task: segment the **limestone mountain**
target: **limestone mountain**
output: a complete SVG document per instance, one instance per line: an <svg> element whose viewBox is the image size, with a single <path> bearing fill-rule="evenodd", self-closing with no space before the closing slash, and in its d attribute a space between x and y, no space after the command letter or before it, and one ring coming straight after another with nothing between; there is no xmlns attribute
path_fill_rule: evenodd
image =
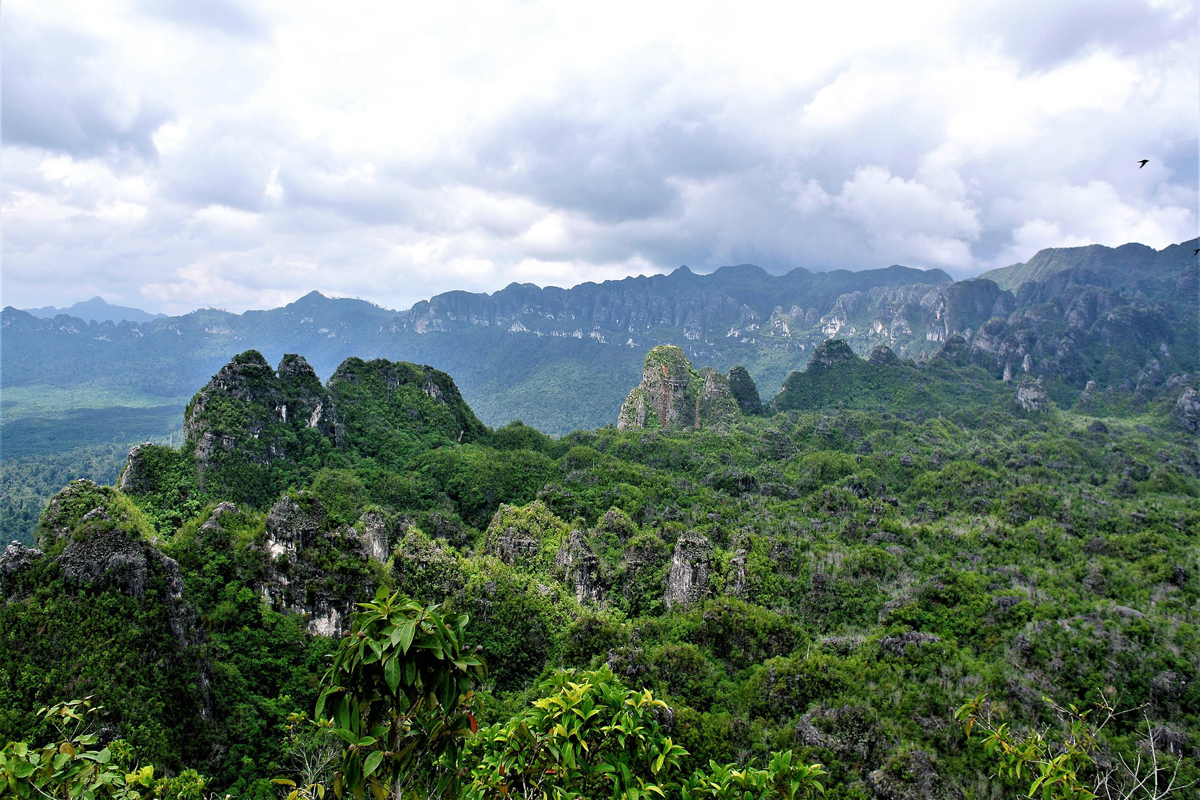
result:
<svg viewBox="0 0 1200 800"><path fill-rule="evenodd" d="M645 358L641 383L631 391L621 409L617 422L618 430L644 428L681 429L725 429L740 413L739 405L730 386L730 378L709 367L696 371L681 348L669 345L661 345L652 349ZM756 399L757 393L752 382L749 386L741 385L744 396L749 397L751 389Z"/></svg>
<svg viewBox="0 0 1200 800"><path fill-rule="evenodd" d="M454 376L462 394L483 421L495 427L516 418L555 435L612 421L630 387L639 380L644 352L662 343L680 347L688 358L723 372L741 364L767 397L828 338L840 338L862 357L882 344L906 360L931 356L951 335L960 335L995 375L1040 375L1058 405L1071 405L1093 380L1098 391L1136 392L1164 384L1173 375L1200 371L1197 312L1195 241L1156 251L1142 245L1044 250L1025 264L993 271L978 279L955 282L944 272L894 266L884 269L814 273L800 268L777 276L751 265L730 266L702 276L682 267L669 274L584 284L568 289L515 284L492 294L448 292L397 313L360 300L326 298L314 292L283 308L234 314L211 309L138 323L89 322L74 318L41 319L11 308L2 312L3 388L32 392L37 387L120 396L109 404L166 405L177 403L237 354L254 348L274 363L288 352L303 352L318 375L328 376L349 356L427 363ZM19 441L24 422L6 430L4 440Z"/></svg>
<svg viewBox="0 0 1200 800"><path fill-rule="evenodd" d="M49 306L33 309L26 309L30 314L40 318L52 318L63 315L88 321L103 322L107 321L119 323L123 321L136 322L144 322L167 316L161 313L151 313L135 308L109 304L101 297L97 296L85 301L81 301L67 307L59 308Z"/></svg>
<svg viewBox="0 0 1200 800"><path fill-rule="evenodd" d="M158 475L168 475L175 486L178 472L193 474L195 494L210 494L239 503L261 506L299 478L316 472L337 452L368 456L391 464L418 449L479 440L488 430L474 415L449 376L430 367L403 362L350 358L337 368L325 387L302 355L286 354L274 370L259 352L251 350L233 357L192 399L185 412L183 450L145 444L133 450L119 486L138 495L159 492ZM177 509L189 497L159 498L159 505Z"/></svg>
<svg viewBox="0 0 1200 800"><path fill-rule="evenodd" d="M1136 287L1143 280L1171 278L1195 263L1196 258L1193 252L1200 244L1200 238L1169 246L1159 251L1141 244L1132 243L1113 248L1100 245L1066 248L1051 248L1040 251L1027 262L985 272L978 277L993 281L1001 287L1015 292L1025 283L1044 280L1058 273L1082 270L1097 275L1113 288Z"/></svg>

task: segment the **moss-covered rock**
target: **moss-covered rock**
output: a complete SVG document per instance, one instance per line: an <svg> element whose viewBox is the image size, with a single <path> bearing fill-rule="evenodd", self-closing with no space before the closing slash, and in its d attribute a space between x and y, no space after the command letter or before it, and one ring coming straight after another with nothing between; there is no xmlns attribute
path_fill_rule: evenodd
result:
<svg viewBox="0 0 1200 800"><path fill-rule="evenodd" d="M617 426L619 430L642 429L725 429L738 416L739 408L727 377L708 367L700 371L695 370L681 348L670 345L661 345L652 349L646 356L641 384L630 392L618 416Z"/></svg>

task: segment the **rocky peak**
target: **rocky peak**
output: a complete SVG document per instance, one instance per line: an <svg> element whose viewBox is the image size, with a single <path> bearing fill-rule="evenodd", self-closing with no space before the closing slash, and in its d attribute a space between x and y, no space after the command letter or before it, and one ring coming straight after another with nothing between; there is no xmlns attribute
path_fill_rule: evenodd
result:
<svg viewBox="0 0 1200 800"><path fill-rule="evenodd" d="M742 413L748 415L757 415L763 413L763 405L755 383L745 368L741 366L735 366L727 373L727 380L732 394Z"/></svg>
<svg viewBox="0 0 1200 800"><path fill-rule="evenodd" d="M133 447L128 454L126 466L119 477L117 487L123 492L134 494L139 494L147 492L153 484L152 467L149 463L149 454L155 446L153 443L147 442Z"/></svg>
<svg viewBox="0 0 1200 800"><path fill-rule="evenodd" d="M573 587L576 599L580 604L591 603L602 603L607 589L601 583L601 561L587 543L585 533L577 529L571 531L557 552L554 563L554 572L557 577Z"/></svg>
<svg viewBox="0 0 1200 800"><path fill-rule="evenodd" d="M880 345L873 350L870 355L868 361L871 364L877 366L901 366L903 362L892 349L885 345Z"/></svg>
<svg viewBox="0 0 1200 800"><path fill-rule="evenodd" d="M813 352L808 363L807 371L827 369L843 363L854 363L860 360L847 343L840 339L827 339L819 345Z"/></svg>
<svg viewBox="0 0 1200 800"><path fill-rule="evenodd" d="M381 551L386 552L387 530L382 520L361 519L358 527L336 526L319 500L305 491L282 496L271 508L262 537L255 545L267 563L258 589L265 600L281 611L306 615L309 632L329 636L341 635L348 627L349 616L357 603L369 596L374 587L369 561Z"/></svg>
<svg viewBox="0 0 1200 800"><path fill-rule="evenodd" d="M944 360L962 367L971 363L972 349L963 336L954 333L948 337L932 358Z"/></svg>
<svg viewBox="0 0 1200 800"><path fill-rule="evenodd" d="M484 551L510 565L523 564L527 566L546 561L543 544L555 544L562 540L567 533L566 526L540 499L525 506L502 504L493 517L485 534Z"/></svg>
<svg viewBox="0 0 1200 800"><path fill-rule="evenodd" d="M666 578L665 606L669 609L677 607L686 608L698 601L707 597L711 590L709 580L711 567L712 547L708 539L697 531L688 531L682 535L676 543Z"/></svg>
<svg viewBox="0 0 1200 800"><path fill-rule="evenodd" d="M301 356L285 355L277 370L272 369L258 351L251 350L237 356L224 366L191 401L185 413L185 449L194 455L200 487L240 500L253 500L246 495L249 484L262 483L272 487L271 495L281 487L272 477L272 464L297 460L303 447L297 434L306 429L315 429L320 436L330 437L334 430L333 403L311 367Z"/></svg>
<svg viewBox="0 0 1200 800"><path fill-rule="evenodd" d="M0 555L0 601L9 602L15 598L10 597L10 588L14 588L16 578L44 555L42 551L35 548L28 548L18 541L13 540Z"/></svg>
<svg viewBox="0 0 1200 800"><path fill-rule="evenodd" d="M642 382L630 392L619 414L617 426L619 430L646 428L679 429L724 428L738 415L738 406L727 377L709 367L697 372L681 348L671 345L661 345L649 351L644 362Z"/></svg>
<svg viewBox="0 0 1200 800"><path fill-rule="evenodd" d="M369 361L351 357L340 364L326 385L337 413L337 444L374 456L388 444L379 437L381 425L394 429L397 434L409 435L435 443L476 441L486 435L486 429L463 399L461 393L449 375L426 365L377 359Z"/></svg>
<svg viewBox="0 0 1200 800"><path fill-rule="evenodd" d="M1183 429L1191 434L1200 433L1200 392L1195 388L1188 387L1177 399L1174 409L1175 415Z"/></svg>
<svg viewBox="0 0 1200 800"><path fill-rule="evenodd" d="M100 486L89 480L75 480L52 498L43 515L39 535L39 545L46 555L56 561L63 576L74 585L111 589L128 596L140 598L153 588L165 602L170 628L183 646L195 638L194 621L182 602L183 582L178 564L155 548L148 524L129 499L114 487Z"/></svg>

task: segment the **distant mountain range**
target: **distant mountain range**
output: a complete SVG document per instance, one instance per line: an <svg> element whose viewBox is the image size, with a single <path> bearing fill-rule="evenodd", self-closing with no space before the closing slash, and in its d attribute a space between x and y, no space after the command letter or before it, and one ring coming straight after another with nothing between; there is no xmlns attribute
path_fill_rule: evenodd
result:
<svg viewBox="0 0 1200 800"><path fill-rule="evenodd" d="M883 344L909 360L926 358L954 334L964 338L967 357L1005 380L1027 373L1044 378L1051 397L1062 406L1110 390L1124 397L1157 390L1176 375L1198 371L1195 240L1156 251L1143 245L1046 249L1027 262L956 283L943 271L892 266L884 269L814 273L800 268L776 277L753 265L730 266L702 276L682 267L670 274L582 284L570 289L514 284L491 295L449 291L397 313L361 300L331 299L314 292L282 308L236 314L209 309L143 321L87 321L82 317L44 319L9 307L2 312L3 387L117 390L142 396L141 405L178 402L212 377L233 355L255 348L274 364L286 353L304 353L319 375L328 376L348 356L421 362L454 375L464 397L484 422L495 427L516 418L554 435L615 422L626 392L639 381L645 353L658 344L678 344L693 362L724 370L745 365L764 397L774 396L790 372L802 368L815 348L829 338L843 339L860 356Z"/></svg>
<svg viewBox="0 0 1200 800"><path fill-rule="evenodd" d="M102 298L98 296L88 300L78 302L68 307L58 308L51 306L24 310L36 317L51 319L59 315L66 315L87 321L106 322L145 322L167 316L160 313L154 314L139 309L109 304Z"/></svg>

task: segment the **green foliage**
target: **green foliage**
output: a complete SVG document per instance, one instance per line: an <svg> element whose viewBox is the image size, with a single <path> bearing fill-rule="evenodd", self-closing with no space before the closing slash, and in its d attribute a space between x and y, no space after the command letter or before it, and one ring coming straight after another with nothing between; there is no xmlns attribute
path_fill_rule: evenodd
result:
<svg viewBox="0 0 1200 800"><path fill-rule="evenodd" d="M464 649L463 634L468 618L464 615L441 615L436 606L426 607L402 595L380 589L374 601L363 604L324 678L325 687L315 709L318 718L327 713L334 726L332 732L348 745L333 783L334 795L361 798L368 792L378 800L393 796L403 796L409 787L425 783L429 790L444 795L458 779L457 768L462 742L478 727L470 711L472 673L481 679L485 673L482 660Z"/></svg>
<svg viewBox="0 0 1200 800"><path fill-rule="evenodd" d="M592 672L557 671L538 687L539 696L530 708L507 723L484 728L467 752L474 763L470 796L481 797L624 798L665 797L664 787L686 752L663 733L655 715L667 705L647 691L639 692L626 689L607 668Z"/></svg>
<svg viewBox="0 0 1200 800"><path fill-rule="evenodd" d="M153 765L136 768L129 748L120 740L103 745L92 721L104 708L93 705L89 697L40 709L38 713L46 727L55 731L54 741L44 746L34 747L22 741L10 742L0 751L0 796L10 793L19 798L113 798L123 800L158 797L162 800L200 800L205 797L208 781L193 770L186 770L176 777L155 779Z"/></svg>
<svg viewBox="0 0 1200 800"><path fill-rule="evenodd" d="M321 750L319 728L291 716L315 704L325 657L357 638L335 640L305 632L318 614L345 613L382 586L473 618L459 640L465 652L479 647L491 670L476 689L474 715L504 731L523 719L540 748L561 735L528 726L528 700L573 690L544 688L555 667L614 672L633 694L662 699L651 718L684 751L669 775L640 774L672 796L793 796L804 791L806 765L825 764L821 782L830 798L957 787L970 799L1017 787L1006 777L993 786L991 757L946 726L955 709L983 690L1000 699L1020 735L1060 723L1036 698L1047 693L1083 708L1113 692L1145 704L1142 717L1118 716L1096 734L1097 754L1134 763L1155 735L1180 787L1198 776L1190 750L1200 716L1199 568L1200 513L1195 442L1175 427L1169 406L1144 405L1130 418L1014 414L1009 385L942 356L923 366L838 360L813 365L843 393L810 409L742 419L725 432L594 430L552 440L519 424L461 445L405 391L422 389L398 373L397 400L383 372L345 388L361 404L355 437L375 435L371 414L391 415L378 431L398 437L388 451L354 438L320 452L289 449L268 475L288 485L233 509L224 490L197 496L186 483L188 453L152 448L149 489L123 494L87 484L70 489L46 515L44 556L13 549L0 581L0 735L18 741L46 741L32 710L62 698L94 693L123 737L164 776L203 772L214 791L265 799L277 792L264 778L287 774L299 796L317 796L333 779L297 765L299 754ZM115 542L148 563L143 583L121 558L111 570L60 558L71 542ZM455 763L427 758L406 773L413 792L436 792L439 779L455 774L469 794L478 762L464 756ZM872 378L839 389L834 370L903 370L895 397L869 393ZM667 581L693 581L690 604L665 609ZM706 559L671 565L676 543L682 538L705 547ZM284 496L297 507L275 515L269 549L265 510ZM176 579L156 550L178 563ZM771 764L789 750L792 765Z"/></svg>

